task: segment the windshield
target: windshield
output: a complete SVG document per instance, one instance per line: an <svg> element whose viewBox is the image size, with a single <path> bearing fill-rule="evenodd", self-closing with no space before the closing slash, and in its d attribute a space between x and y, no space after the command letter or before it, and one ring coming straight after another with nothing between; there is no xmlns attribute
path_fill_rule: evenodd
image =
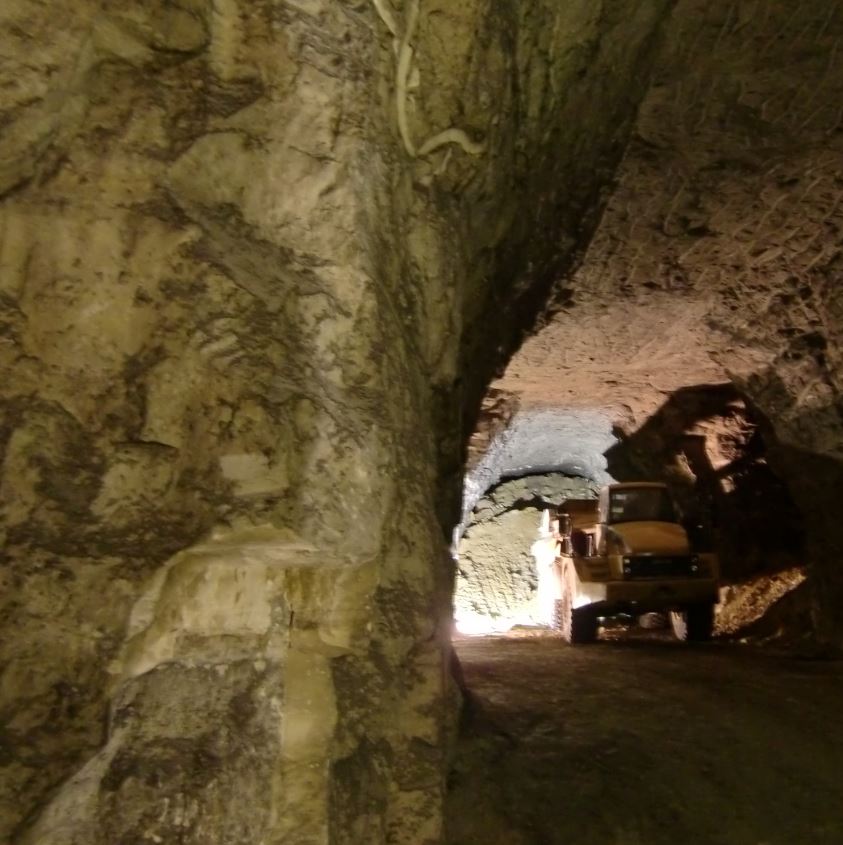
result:
<svg viewBox="0 0 843 845"><path fill-rule="evenodd" d="M650 521L677 522L677 517L673 503L666 489L658 487L629 488L610 491L610 498L608 518L608 524L614 524L633 521Z"/></svg>

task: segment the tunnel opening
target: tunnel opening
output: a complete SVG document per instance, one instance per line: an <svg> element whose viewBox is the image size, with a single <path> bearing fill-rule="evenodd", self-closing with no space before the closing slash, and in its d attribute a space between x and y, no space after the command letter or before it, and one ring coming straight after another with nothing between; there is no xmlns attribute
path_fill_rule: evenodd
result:
<svg viewBox="0 0 843 845"><path fill-rule="evenodd" d="M548 620L532 546L538 537L542 514L569 498L596 498L599 485L585 478L557 472L517 476L503 480L485 492L475 505L459 537L455 551L457 573L454 602L455 629L458 634L471 635L507 632L516 627L545 626Z"/></svg>
<svg viewBox="0 0 843 845"><path fill-rule="evenodd" d="M455 598L456 648L464 697L462 729L447 792L448 841L457 845L481 841L504 845L540 842L699 842L799 841L809 829L829 844L843 832L843 817L816 797L833 795L842 745L827 745L825 729L804 716L804 707L836 721L836 699L843 683L839 662L813 660L834 655L817 642L811 614L809 521L791 493L773 423L740 386L724 380L679 386L670 391L636 391L637 408L629 408L623 377L603 371L620 401L602 406L554 406L550 394L540 403L534 385L548 382L547 373L519 372L531 382L526 402L506 373L489 399L496 421L482 427L466 478L465 497L473 506L456 533L458 574ZM722 563L714 642L695 647L676 642L664 614L601 620L598 647L571 648L546 623L547 609L542 607L538 557L529 554L546 517L566 498L594 499L606 483L644 480L665 482L677 503L687 531L700 530L696 542L716 554ZM778 750L767 756L773 732L789 750L787 773L798 767L812 783L811 794L792 795L789 776L775 770ZM797 811L770 815L769 806L787 796ZM589 470L591 477L567 475L572 467ZM495 481L478 495L478 479ZM739 810L723 810L738 796ZM599 380L584 393L600 393Z"/></svg>
<svg viewBox="0 0 843 845"><path fill-rule="evenodd" d="M503 396L498 390L489 395L488 417L473 448L473 466L466 479L463 523L455 531L453 551L457 566L454 606L456 632L463 634L498 633L524 626L548 626L550 616L540 583L537 541L548 531L541 521L568 499L595 499L605 482L657 481L667 483L695 552L714 552L719 562L719 599L714 628L718 635L794 642L809 636L805 523L785 484L769 464L766 438L771 437L769 423L735 386L724 383L682 387L671 394L640 426L631 431L621 422L607 429L608 414L546 409L525 415L511 409L502 417ZM497 480L478 497L478 483L490 479ZM571 468L590 470L590 477L570 474Z"/></svg>

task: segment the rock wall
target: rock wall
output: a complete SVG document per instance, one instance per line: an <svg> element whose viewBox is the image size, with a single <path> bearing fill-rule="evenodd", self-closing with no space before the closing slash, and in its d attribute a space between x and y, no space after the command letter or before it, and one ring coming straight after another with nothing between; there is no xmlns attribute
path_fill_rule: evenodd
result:
<svg viewBox="0 0 843 845"><path fill-rule="evenodd" d="M843 414L841 408L843 293L840 284L843 152L843 65L835 58L843 32L843 8L837 3L680 2L677 7L655 82L643 105L621 181L581 279L593 291L611 282L633 299L647 293L705 303L703 315L713 356L772 424L767 438L774 467L783 475L806 518L812 550L817 626L824 637L842 640L838 611L843 595L839 564L843 556L843 533L828 492L843 483Z"/></svg>
<svg viewBox="0 0 843 845"><path fill-rule="evenodd" d="M590 234L643 89L667 0L554 3L549 0L335 3L317 0L77 2L71 18L36 0L8 0L1 11L5 54L0 69L0 307L2 315L2 567L0 840L43 845L131 843L433 843L440 839L444 760L454 709L446 659L451 573L443 530L458 521L463 436L489 375L511 349L552 279Z"/></svg>
<svg viewBox="0 0 843 845"><path fill-rule="evenodd" d="M507 427L488 443L486 451L465 473L462 517L456 533L460 534L472 510L486 492L504 479L546 473L561 473L603 484L613 481L607 469L606 453L618 442L613 430L611 416L605 412L588 409L543 408L515 412Z"/></svg>
<svg viewBox="0 0 843 845"><path fill-rule="evenodd" d="M769 0L681 0L677 4L614 191L581 268L556 286L548 329L526 343L499 388L518 394L521 406L549 404L551 382L557 405L605 410L627 434L641 428L677 389L732 382L769 423L763 432L769 465L786 483L806 521L816 627L824 639L843 643L839 609L843 601L843 533L833 491L843 488L843 413L841 406L843 303L841 260L843 145L843 65L838 58L843 32L843 8L839 2Z"/></svg>

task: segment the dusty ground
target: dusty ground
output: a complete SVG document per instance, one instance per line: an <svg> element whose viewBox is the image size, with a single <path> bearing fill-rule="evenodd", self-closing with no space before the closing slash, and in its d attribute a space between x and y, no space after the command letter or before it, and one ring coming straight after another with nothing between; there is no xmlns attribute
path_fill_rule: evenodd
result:
<svg viewBox="0 0 843 845"><path fill-rule="evenodd" d="M728 643L689 648L656 633L574 648L551 636L463 639L455 643L472 697L451 781L449 845L745 845L805 845L813 843L843 844L843 662L797 658Z"/></svg>

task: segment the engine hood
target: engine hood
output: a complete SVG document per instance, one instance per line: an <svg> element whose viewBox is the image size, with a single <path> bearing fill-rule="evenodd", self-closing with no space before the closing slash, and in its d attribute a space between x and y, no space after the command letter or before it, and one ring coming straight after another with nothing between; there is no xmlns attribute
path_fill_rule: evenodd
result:
<svg viewBox="0 0 843 845"><path fill-rule="evenodd" d="M650 521L620 523L609 527L609 532L620 539L626 554L636 554L649 553L661 555L666 554L676 555L690 553L690 547L686 532L682 526L674 523Z"/></svg>

